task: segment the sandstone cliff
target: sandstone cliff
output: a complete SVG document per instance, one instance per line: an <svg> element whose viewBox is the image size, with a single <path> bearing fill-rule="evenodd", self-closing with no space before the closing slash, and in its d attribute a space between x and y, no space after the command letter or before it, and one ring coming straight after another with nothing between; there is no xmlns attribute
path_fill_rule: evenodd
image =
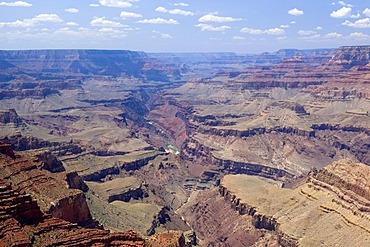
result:
<svg viewBox="0 0 370 247"><path fill-rule="evenodd" d="M260 234L259 230L263 230L273 235L280 246L366 246L370 239L369 194L368 174L370 170L368 166L348 160L340 160L318 171L313 171L308 179L293 189L281 188L281 184L270 180L263 180L259 178L245 175L228 175L223 178L219 188L219 196L213 192L201 193L190 201L181 209L184 216L201 238L207 243L214 242L216 246L232 246L228 240L241 237L237 231L227 231L232 225L222 228L223 223L227 222L227 218L219 215L230 214L230 206L239 216L234 215L236 223L244 220L250 228L246 228L246 234L252 234L256 237ZM219 225L223 234L210 231L211 227L217 228ZM223 198L223 204L219 198Z"/></svg>
<svg viewBox="0 0 370 247"><path fill-rule="evenodd" d="M171 232L154 235L152 239L146 240L136 233L131 231L126 232L112 233L102 230L82 228L61 219L42 213L36 202L28 195L13 189L11 185L3 180L0 180L0 245L3 246L96 246L114 246L137 247L141 246L162 247L184 247L185 243L184 236L178 232Z"/></svg>
<svg viewBox="0 0 370 247"><path fill-rule="evenodd" d="M64 171L62 164L53 156L47 152L31 153L23 153L20 157L18 153L14 156L1 154L0 168L0 177L13 183L13 186L18 189L21 193L27 193L32 195L37 201L42 211L50 214L55 217L63 219L73 223L77 223L81 225L88 225L93 223L91 215L85 199L83 191L74 188L74 184L67 184L71 181L69 173Z"/></svg>

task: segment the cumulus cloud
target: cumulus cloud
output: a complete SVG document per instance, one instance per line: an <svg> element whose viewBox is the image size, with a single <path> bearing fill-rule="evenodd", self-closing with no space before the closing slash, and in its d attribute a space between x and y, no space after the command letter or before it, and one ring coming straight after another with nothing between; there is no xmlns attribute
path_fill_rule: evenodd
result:
<svg viewBox="0 0 370 247"><path fill-rule="evenodd" d="M102 6L108 7L125 8L133 7L131 6L133 5L129 2L118 0L99 0L99 4Z"/></svg>
<svg viewBox="0 0 370 247"><path fill-rule="evenodd" d="M78 9L74 8L68 8L64 10L64 11L72 13L77 13L80 11Z"/></svg>
<svg viewBox="0 0 370 247"><path fill-rule="evenodd" d="M100 28L98 31L102 33L110 33L108 34L117 33L115 34L120 33L121 33L123 32L116 29L109 27L102 27L104 28Z"/></svg>
<svg viewBox="0 0 370 247"><path fill-rule="evenodd" d="M32 4L22 1L17 1L13 2L0 2L0 6L18 7L31 7L32 5Z"/></svg>
<svg viewBox="0 0 370 247"><path fill-rule="evenodd" d="M365 19L361 19L354 22L351 22L347 20L341 24L349 27L360 28L370 28L370 18L363 18Z"/></svg>
<svg viewBox="0 0 370 247"><path fill-rule="evenodd" d="M304 36L312 35L316 33L316 32L308 30L299 30L298 33L299 35Z"/></svg>
<svg viewBox="0 0 370 247"><path fill-rule="evenodd" d="M355 33L350 33L349 37L359 39L365 39L370 38L370 36L361 32L353 32Z"/></svg>
<svg viewBox="0 0 370 247"><path fill-rule="evenodd" d="M323 28L320 26L318 26L314 29L318 30L322 30Z"/></svg>
<svg viewBox="0 0 370 247"><path fill-rule="evenodd" d="M189 4L181 2L179 3L175 3L172 5L176 6L180 6L185 7L189 6Z"/></svg>
<svg viewBox="0 0 370 247"><path fill-rule="evenodd" d="M291 26L287 25L281 25L280 28L289 28Z"/></svg>
<svg viewBox="0 0 370 247"><path fill-rule="evenodd" d="M172 9L171 11L170 9L168 13L173 14L188 16L193 16L196 14L190 11L186 11L179 9Z"/></svg>
<svg viewBox="0 0 370 247"><path fill-rule="evenodd" d="M346 18L351 16L352 9L350 8L352 7L342 7L342 8L336 11L333 11L330 15L331 17L336 18Z"/></svg>
<svg viewBox="0 0 370 247"><path fill-rule="evenodd" d="M304 11L302 10L300 10L296 8L292 9L291 8L288 12L289 15L298 16L299 16L304 14Z"/></svg>
<svg viewBox="0 0 370 247"><path fill-rule="evenodd" d="M72 30L68 28L61 28L52 33L48 34L49 39L54 39L52 38L59 40L65 38L63 37L73 36L80 40L86 40L87 38L91 38L103 40L108 40L112 38L120 38L125 37L127 36L125 32L112 28L106 28L104 27L97 30L93 29L83 28L81 27L76 30Z"/></svg>
<svg viewBox="0 0 370 247"><path fill-rule="evenodd" d="M172 35L165 33L164 33L157 31L153 30L152 32L158 34L159 34L162 39L171 39L174 37Z"/></svg>
<svg viewBox="0 0 370 247"><path fill-rule="evenodd" d="M156 8L155 11L165 13L169 12L168 11L167 9L161 6L160 6Z"/></svg>
<svg viewBox="0 0 370 247"><path fill-rule="evenodd" d="M240 32L245 33L256 35L266 34L271 35L281 35L285 34L285 30L280 28L273 28L265 30L258 29L254 29L246 27L240 30Z"/></svg>
<svg viewBox="0 0 370 247"><path fill-rule="evenodd" d="M95 18L89 23L93 26L100 27L123 27L124 25L119 22L112 21L108 20L105 19L105 17L101 17L99 18Z"/></svg>
<svg viewBox="0 0 370 247"><path fill-rule="evenodd" d="M69 26L77 26L80 25L74 22L67 22L66 25Z"/></svg>
<svg viewBox="0 0 370 247"><path fill-rule="evenodd" d="M138 23L149 24L179 24L177 20L171 19L155 18L153 19L146 19L138 21Z"/></svg>
<svg viewBox="0 0 370 247"><path fill-rule="evenodd" d="M226 30L231 28L231 27L226 25L220 26L214 26L207 24L201 23L194 26L202 28L201 29L201 31L217 31L219 32L226 31Z"/></svg>
<svg viewBox="0 0 370 247"><path fill-rule="evenodd" d="M283 29L277 28L271 28L273 29L268 29L263 32L270 35L281 35L285 34L285 31Z"/></svg>
<svg viewBox="0 0 370 247"><path fill-rule="evenodd" d="M332 32L327 34L323 37L328 38L338 38L343 37L343 35L336 32Z"/></svg>
<svg viewBox="0 0 370 247"><path fill-rule="evenodd" d="M240 32L245 33L256 35L259 35L264 33L264 31L260 29L254 29L246 27L244 29L243 27L240 31Z"/></svg>
<svg viewBox="0 0 370 247"><path fill-rule="evenodd" d="M370 9L368 8L366 8L363 12L364 15L370 17Z"/></svg>
<svg viewBox="0 0 370 247"><path fill-rule="evenodd" d="M165 13L181 15L188 16L192 16L196 14L190 11L187 11L179 9L175 9L169 10L161 6L155 9L155 11Z"/></svg>
<svg viewBox="0 0 370 247"><path fill-rule="evenodd" d="M120 15L121 18L141 18L142 16L143 15L131 12L122 11Z"/></svg>
<svg viewBox="0 0 370 247"><path fill-rule="evenodd" d="M241 18L227 17L218 16L217 13L209 13L211 14L207 14L199 18L198 22L219 22L217 23L228 22L240 21L242 20Z"/></svg>
<svg viewBox="0 0 370 247"><path fill-rule="evenodd" d="M353 5L345 3L344 1L338 1L338 4L342 6L351 7L353 7Z"/></svg>
<svg viewBox="0 0 370 247"><path fill-rule="evenodd" d="M31 27L43 22L55 22L53 23L59 22L63 22L63 21L58 15L54 14L40 14L31 19L17 20L13 22L0 22L0 27L6 27L4 26L11 27Z"/></svg>

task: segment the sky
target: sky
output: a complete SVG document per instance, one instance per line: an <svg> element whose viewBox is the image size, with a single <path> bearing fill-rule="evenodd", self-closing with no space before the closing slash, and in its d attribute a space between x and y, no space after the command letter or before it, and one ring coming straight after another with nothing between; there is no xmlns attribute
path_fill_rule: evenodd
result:
<svg viewBox="0 0 370 247"><path fill-rule="evenodd" d="M25 49L99 49L130 50L150 52L223 52L250 53L271 52L286 48L306 49L321 48L335 48L345 45L370 45L370 0L350 0L346 1L320 0L158 0L68 0L59 1L43 0L4 1L0 0L0 50Z"/></svg>

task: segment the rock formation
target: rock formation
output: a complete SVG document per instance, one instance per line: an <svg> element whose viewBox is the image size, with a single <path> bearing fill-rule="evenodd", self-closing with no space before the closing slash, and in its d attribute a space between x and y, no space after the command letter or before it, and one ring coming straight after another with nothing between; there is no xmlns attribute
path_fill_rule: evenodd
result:
<svg viewBox="0 0 370 247"><path fill-rule="evenodd" d="M198 236L202 237L205 243L215 242L219 244L225 241L225 246L230 246L230 239L240 238L247 235L254 236L256 242L262 231L267 231L282 246L315 246L320 245L341 246L345 245L358 246L366 246L370 237L369 196L370 186L367 179L370 171L370 167L360 163L355 163L349 160L340 160L318 171L313 171L306 181L294 188L281 188L281 184L271 180L263 180L256 177L245 175L228 175L224 177L218 190L220 194L213 192L202 193L195 199L191 201L181 209L185 218L198 232ZM243 217L248 227L242 234L234 230L227 233L226 229L236 227L229 222L230 226L226 228L221 234L208 230L212 227L222 226L229 219L216 216L230 214L230 207L240 215L236 219L239 223ZM217 200L214 204L209 202ZM219 202L222 197L223 203Z"/></svg>
<svg viewBox="0 0 370 247"><path fill-rule="evenodd" d="M141 246L162 247L183 247L185 243L183 235L178 232L171 232L154 235L152 239L146 240L136 233L132 231L126 232L112 233L103 230L82 228L63 220L43 213L30 195L20 193L19 191L13 189L11 185L3 180L0 180L0 212L1 216L0 225L0 242L2 246L99 246L116 246L137 247Z"/></svg>

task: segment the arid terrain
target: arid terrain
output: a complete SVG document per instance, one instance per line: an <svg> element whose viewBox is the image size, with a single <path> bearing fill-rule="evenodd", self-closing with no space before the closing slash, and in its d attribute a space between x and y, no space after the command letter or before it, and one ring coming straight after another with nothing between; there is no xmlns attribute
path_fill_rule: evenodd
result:
<svg viewBox="0 0 370 247"><path fill-rule="evenodd" d="M6 246L283 246L366 246L370 238L370 46L353 46L334 49L304 50L285 50L257 55L237 55L233 53L150 53L127 51L79 50L44 50L0 51L0 192L1 216L0 243Z"/></svg>

